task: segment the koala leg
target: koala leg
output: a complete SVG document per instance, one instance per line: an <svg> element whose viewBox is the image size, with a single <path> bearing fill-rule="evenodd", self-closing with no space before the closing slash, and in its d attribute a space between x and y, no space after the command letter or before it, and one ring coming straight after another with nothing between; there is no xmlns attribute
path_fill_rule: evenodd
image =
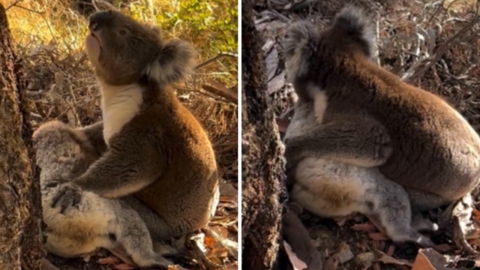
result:
<svg viewBox="0 0 480 270"><path fill-rule="evenodd" d="M110 224L109 237L112 241L112 245L108 248L111 252L124 260L124 261L131 262L140 267L166 267L174 264L155 252L153 242L146 224L144 223L139 214L124 201L120 201L116 207L123 212L118 218L117 222L113 222Z"/></svg>
<svg viewBox="0 0 480 270"><path fill-rule="evenodd" d="M329 160L312 158L306 158L300 162L296 170L295 177L297 181L292 189L291 198L303 207L313 213L325 217L344 216L355 212L359 212L367 216L395 242L402 242L409 241L417 243L423 246L431 246L431 241L411 227L411 210L408 196L404 189L398 184L385 178L376 168L364 168Z"/></svg>
<svg viewBox="0 0 480 270"><path fill-rule="evenodd" d="M365 116L356 116L346 115L342 120L333 120L325 124L311 123L308 119L299 123L294 123L295 119L292 120L293 125L288 129L302 129L301 124L315 127L299 134L294 132L288 133L285 139L285 157L287 161L287 168L295 167L302 158L309 157L313 157L338 161L344 163L368 168L383 165L392 154L391 139L386 129L378 122Z"/></svg>
<svg viewBox="0 0 480 270"><path fill-rule="evenodd" d="M108 148L104 140L103 131L103 122L101 121L94 124L84 127L75 129L84 134L90 143L94 148L98 154L98 155L102 155L107 149Z"/></svg>
<svg viewBox="0 0 480 270"><path fill-rule="evenodd" d="M144 222L149 231L151 236L154 241L161 241L170 239L171 235L171 226L156 213L149 208L148 206L135 196L127 196L121 199L139 214L140 217Z"/></svg>
<svg viewBox="0 0 480 270"><path fill-rule="evenodd" d="M437 208L444 205L451 203L452 202L435 194L419 190L409 188L405 188L406 192L407 192L410 199L412 209L419 211L424 211Z"/></svg>
<svg viewBox="0 0 480 270"><path fill-rule="evenodd" d="M420 212L412 210L412 228L413 228L417 231L437 231L439 227L438 228L438 224L433 222L429 219L424 217Z"/></svg>

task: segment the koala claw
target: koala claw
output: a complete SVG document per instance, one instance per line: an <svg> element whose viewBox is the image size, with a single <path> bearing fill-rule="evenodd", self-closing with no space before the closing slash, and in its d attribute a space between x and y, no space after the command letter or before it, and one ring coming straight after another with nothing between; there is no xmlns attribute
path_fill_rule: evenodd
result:
<svg viewBox="0 0 480 270"><path fill-rule="evenodd" d="M374 160L378 162L379 164L377 165L383 165L392 154L393 152L393 148L391 144L391 137L385 134L381 134L377 136L376 136L375 140L374 153Z"/></svg>
<svg viewBox="0 0 480 270"><path fill-rule="evenodd" d="M78 186L68 183L60 186L56 194L52 200L52 207L55 208L59 205L61 206L61 213L65 213L63 212L69 207L73 207L79 204L81 200L81 190Z"/></svg>
<svg viewBox="0 0 480 270"><path fill-rule="evenodd" d="M378 161L380 164L378 165L381 165L386 162L386 161L391 155L393 151L393 149L391 145L387 144L380 144L382 145L378 145L375 147L374 160Z"/></svg>

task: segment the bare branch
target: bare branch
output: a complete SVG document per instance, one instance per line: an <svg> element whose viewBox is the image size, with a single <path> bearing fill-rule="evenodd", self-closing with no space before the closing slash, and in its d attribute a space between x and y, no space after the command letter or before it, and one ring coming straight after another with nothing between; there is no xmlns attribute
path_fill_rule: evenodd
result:
<svg viewBox="0 0 480 270"><path fill-rule="evenodd" d="M202 63L196 66L195 69L198 69L211 63L223 57L238 58L238 55L233 53L229 53L224 52L220 53L214 57L205 61Z"/></svg>

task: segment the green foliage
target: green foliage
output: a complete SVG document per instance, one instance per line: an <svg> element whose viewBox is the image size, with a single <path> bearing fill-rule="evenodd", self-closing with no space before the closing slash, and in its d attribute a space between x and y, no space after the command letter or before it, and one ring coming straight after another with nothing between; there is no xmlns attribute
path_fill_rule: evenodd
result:
<svg viewBox="0 0 480 270"><path fill-rule="evenodd" d="M158 9L155 18L158 25L164 30L165 34L169 34L175 37L189 41L195 44L203 57L211 57L221 52L237 52L238 38L237 34L238 4L237 0L230 0L226 1L216 0L205 1L189 0L182 0L169 2L163 1L158 1L155 3ZM132 16L137 17L141 14L147 13L144 6L131 6Z"/></svg>
<svg viewBox="0 0 480 270"><path fill-rule="evenodd" d="M196 49L200 55L200 61L204 61L215 56L221 52L237 53L238 47L238 0L211 0L207 1L203 0L179 0L175 1L157 0L153 0L153 10L138 2L133 2L129 7L132 16L136 19L147 20L158 25L162 30L164 38L179 38L190 42L195 45ZM219 72L224 71L229 74L216 75L217 79L227 82L236 82L237 62L229 58L222 58L219 65L213 65L201 70L204 71L209 70Z"/></svg>
<svg viewBox="0 0 480 270"><path fill-rule="evenodd" d="M237 20L238 16L237 1L233 0L227 1L208 1L184 0L179 2L173 11L157 15L157 22L168 32L173 33L180 38L192 41L192 42L205 44L208 47L200 48L204 50L203 55L210 56L214 55L220 52L237 52Z"/></svg>

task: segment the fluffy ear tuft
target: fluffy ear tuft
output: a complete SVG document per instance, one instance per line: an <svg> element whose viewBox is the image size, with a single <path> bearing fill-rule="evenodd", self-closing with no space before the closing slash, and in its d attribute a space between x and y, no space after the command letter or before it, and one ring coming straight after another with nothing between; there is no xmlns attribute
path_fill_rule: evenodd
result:
<svg viewBox="0 0 480 270"><path fill-rule="evenodd" d="M336 33L343 33L359 46L366 55L368 57L373 57L375 53L375 36L372 28L369 21L366 17L364 13L360 8L353 6L349 6L342 9L340 13L336 15L334 23L332 27L332 31Z"/></svg>
<svg viewBox="0 0 480 270"><path fill-rule="evenodd" d="M147 67L146 72L147 76L152 79L163 85L174 83L183 79L193 71L193 57L195 56L195 52L190 44L186 42L178 40L173 40L164 45L159 56L151 65Z"/></svg>
<svg viewBox="0 0 480 270"><path fill-rule="evenodd" d="M306 76L309 70L310 62L316 51L319 40L319 35L314 25L308 21L302 21L296 22L287 29L285 37L284 50L286 61L287 77L288 81L292 82L297 79Z"/></svg>

